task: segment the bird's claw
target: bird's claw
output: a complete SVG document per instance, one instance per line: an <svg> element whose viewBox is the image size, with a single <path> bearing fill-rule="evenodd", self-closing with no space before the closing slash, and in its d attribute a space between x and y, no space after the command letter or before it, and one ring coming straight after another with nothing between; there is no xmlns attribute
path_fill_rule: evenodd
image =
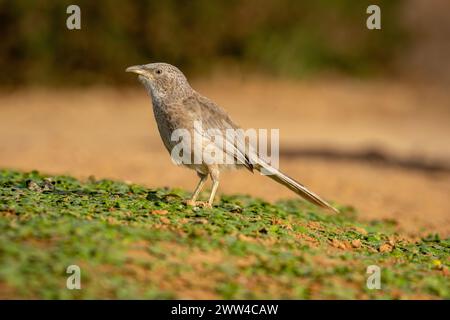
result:
<svg viewBox="0 0 450 320"><path fill-rule="evenodd" d="M212 208L211 204L209 202L199 201L195 201L188 199L190 200L185 200L184 203L189 206L198 207L208 208Z"/></svg>

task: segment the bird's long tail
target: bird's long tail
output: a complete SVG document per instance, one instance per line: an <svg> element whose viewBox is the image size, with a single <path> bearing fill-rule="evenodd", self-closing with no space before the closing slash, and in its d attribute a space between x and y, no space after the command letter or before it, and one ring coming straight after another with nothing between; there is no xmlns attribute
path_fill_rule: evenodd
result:
<svg viewBox="0 0 450 320"><path fill-rule="evenodd" d="M285 186L299 195L303 198L316 205L333 211L339 213L337 209L333 207L324 200L301 184L263 161L258 161L258 164L253 167L259 171L264 170L266 175L273 180Z"/></svg>

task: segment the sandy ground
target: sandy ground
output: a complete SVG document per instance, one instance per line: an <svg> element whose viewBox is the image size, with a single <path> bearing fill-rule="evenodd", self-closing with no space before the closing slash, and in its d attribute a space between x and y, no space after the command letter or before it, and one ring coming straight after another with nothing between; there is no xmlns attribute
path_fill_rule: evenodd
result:
<svg viewBox="0 0 450 320"><path fill-rule="evenodd" d="M391 82L359 82L339 79L317 82L295 82L257 78L242 78L232 81L225 79L213 78L194 82L194 87L220 104L229 111L233 119L245 128L280 128L281 148L316 147L331 147L343 150L357 150L361 148L375 146L401 157L422 156L428 159L450 162L450 94L446 89ZM193 189L197 178L193 171L173 166L156 130L149 99L138 83L133 89L95 88L64 90L32 89L0 93L0 167L28 170L35 169L49 173L67 173L81 178L93 175L98 178L116 178L144 184L150 187L169 186ZM428 172L357 162L281 157L281 169L324 197L343 204L350 204L361 210L361 219L392 219L398 222L399 229L411 234L437 232L445 236L450 235L450 216L447 202L450 192L450 172ZM244 171L223 173L220 188L221 193L246 193L273 201L280 198L295 197L290 191L264 177Z"/></svg>

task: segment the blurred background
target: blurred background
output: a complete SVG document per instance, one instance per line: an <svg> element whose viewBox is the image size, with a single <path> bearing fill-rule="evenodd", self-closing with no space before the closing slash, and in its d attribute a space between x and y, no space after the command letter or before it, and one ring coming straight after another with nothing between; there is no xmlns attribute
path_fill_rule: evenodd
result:
<svg viewBox="0 0 450 320"><path fill-rule="evenodd" d="M410 234L434 232L450 235L450 215L446 202L450 193L450 91L450 35L449 2L445 0L396 0L374 1L334 0L301 1L297 0L167 1L50 1L0 0L0 167L86 177L123 179L152 187L171 186L192 190L197 180L194 172L173 166L160 140L153 118L150 100L134 75L123 72L127 66L160 61L176 65L186 74L195 89L220 104L243 128L280 128L282 169L328 199L358 208L362 219L388 219ZM248 193L271 201L295 195L263 177L243 172L224 172L220 193ZM381 7L381 30L368 30L366 9L372 3ZM66 7L76 3L81 9L81 30L68 30Z"/></svg>

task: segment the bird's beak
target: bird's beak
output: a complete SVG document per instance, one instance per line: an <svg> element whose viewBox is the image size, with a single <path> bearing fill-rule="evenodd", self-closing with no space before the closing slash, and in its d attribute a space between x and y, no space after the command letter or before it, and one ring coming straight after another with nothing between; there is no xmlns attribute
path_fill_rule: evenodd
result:
<svg viewBox="0 0 450 320"><path fill-rule="evenodd" d="M134 66L132 66L128 67L125 71L135 73L141 75L146 75L146 71L145 70L142 66L138 65Z"/></svg>

